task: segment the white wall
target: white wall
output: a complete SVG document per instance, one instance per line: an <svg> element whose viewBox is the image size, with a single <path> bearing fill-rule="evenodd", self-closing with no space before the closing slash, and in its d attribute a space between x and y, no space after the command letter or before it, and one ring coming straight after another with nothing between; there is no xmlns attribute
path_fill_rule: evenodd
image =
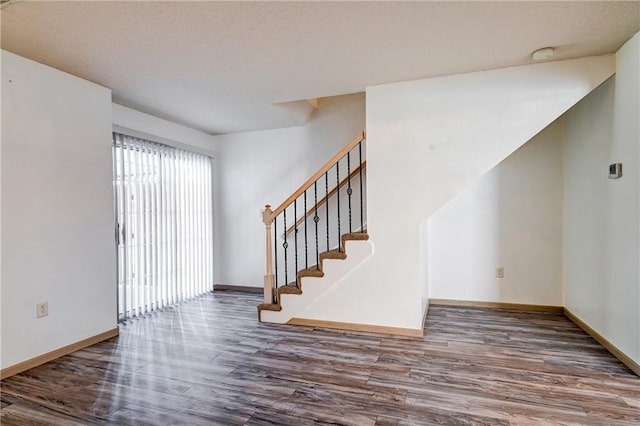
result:
<svg viewBox="0 0 640 426"><path fill-rule="evenodd" d="M541 132L433 214L429 220L428 272L431 298L517 303L562 306L563 302L563 120L559 119ZM495 277L495 268L499 266L505 267L505 276L501 279Z"/></svg>
<svg viewBox="0 0 640 426"><path fill-rule="evenodd" d="M264 229L260 213L266 203L274 208L283 201L354 136L364 129L364 93L325 99L321 100L319 107L306 125L301 127L223 135L214 137L219 148L217 173L219 193L215 217L217 234L217 282L223 284L262 287L265 270Z"/></svg>
<svg viewBox="0 0 640 426"><path fill-rule="evenodd" d="M1 354L1 363L4 368L116 327L116 292L111 145L111 94L110 90L2 50L2 156L1 179L2 193ZM36 320L36 302L49 302L49 316Z"/></svg>
<svg viewBox="0 0 640 426"><path fill-rule="evenodd" d="M611 75L614 71L614 57L604 56L554 62L386 85L367 88L366 97L367 110L368 230L376 252L340 283L341 300L320 297L314 304L314 317L337 321L420 329L425 311L424 294L425 290L424 275L420 226L430 215L557 118Z"/></svg>
<svg viewBox="0 0 640 426"><path fill-rule="evenodd" d="M207 155L213 156L215 152L215 138L210 135L194 129L135 110L115 103L112 103L112 109L114 130L133 136L174 146Z"/></svg>
<svg viewBox="0 0 640 426"><path fill-rule="evenodd" d="M640 136L640 33L622 47L616 55L616 76L572 109L566 116L565 185L566 202L565 209L566 307L635 361L640 363L640 250L639 245L640 221L639 196ZM623 162L623 178L608 180L608 164Z"/></svg>

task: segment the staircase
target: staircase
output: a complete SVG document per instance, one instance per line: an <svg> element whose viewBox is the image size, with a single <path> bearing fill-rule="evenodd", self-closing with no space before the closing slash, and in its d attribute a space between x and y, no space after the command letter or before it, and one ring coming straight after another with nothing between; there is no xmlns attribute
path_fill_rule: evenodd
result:
<svg viewBox="0 0 640 426"><path fill-rule="evenodd" d="M332 283L372 252L366 230L366 207L365 184L366 180L365 135L363 131L353 138L289 197L274 210L267 204L263 213L263 221L265 225L266 271L264 279L264 302L258 306L258 320L264 322L285 323L291 320L297 312L331 287Z"/></svg>
<svg viewBox="0 0 640 426"><path fill-rule="evenodd" d="M263 215L266 231L266 273L264 277L264 303L258 307L259 321L310 325L422 337L430 297L427 265L429 217L446 203L555 120L615 72L614 58L606 55L479 72L376 87L367 90L367 129L371 143L367 158L372 173L364 180L364 132L358 135L275 210L267 206ZM367 229L375 231L375 248L368 238ZM370 182L368 203L363 188L366 181ZM365 217L367 203L371 213Z"/></svg>

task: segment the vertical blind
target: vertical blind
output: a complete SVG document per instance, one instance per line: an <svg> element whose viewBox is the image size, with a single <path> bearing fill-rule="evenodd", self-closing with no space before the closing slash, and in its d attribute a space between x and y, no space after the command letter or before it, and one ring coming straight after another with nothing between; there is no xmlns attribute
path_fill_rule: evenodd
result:
<svg viewBox="0 0 640 426"><path fill-rule="evenodd" d="M168 146L120 134L113 133L113 145L115 208L117 221L116 230L118 258L118 314L120 320L135 317L198 295L211 289L213 280L212 183L212 165L209 157Z"/></svg>

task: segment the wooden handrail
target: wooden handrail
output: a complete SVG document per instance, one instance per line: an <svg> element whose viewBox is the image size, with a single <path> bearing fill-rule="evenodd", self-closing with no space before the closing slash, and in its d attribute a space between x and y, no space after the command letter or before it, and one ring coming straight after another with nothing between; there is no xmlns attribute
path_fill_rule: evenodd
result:
<svg viewBox="0 0 640 426"><path fill-rule="evenodd" d="M278 207L272 211L272 217L275 217L283 211L318 179L330 169L344 156L356 146L360 142L365 139L365 132L362 131L348 142L346 145L329 160L303 184L283 202Z"/></svg>
<svg viewBox="0 0 640 426"><path fill-rule="evenodd" d="M352 171L350 175L342 180L337 187L335 187L326 195L319 200L316 205L319 207L326 202L331 196L337 192L339 188L343 187L348 181L348 180L353 178L359 173L360 169L366 169L366 159L362 164ZM310 209L307 213L302 215L296 222L295 224L290 226L286 231L286 235L290 234L294 230L296 226L301 224L304 222L305 218L310 216L314 213L314 209Z"/></svg>

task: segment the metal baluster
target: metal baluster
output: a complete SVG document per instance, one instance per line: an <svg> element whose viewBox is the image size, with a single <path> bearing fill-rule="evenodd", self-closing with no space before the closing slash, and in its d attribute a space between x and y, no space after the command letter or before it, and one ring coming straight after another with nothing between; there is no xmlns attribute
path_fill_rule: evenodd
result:
<svg viewBox="0 0 640 426"><path fill-rule="evenodd" d="M304 193L304 231L305 253L305 269L308 269L308 253L307 232L307 190L305 190Z"/></svg>
<svg viewBox="0 0 640 426"><path fill-rule="evenodd" d="M314 217L313 221L315 222L315 237L316 259L316 269L320 270L319 269L319 253L318 230L318 226L319 218L317 209L318 205L317 198L317 179L314 183Z"/></svg>
<svg viewBox="0 0 640 426"><path fill-rule="evenodd" d="M286 221L286 207L283 211L283 217L284 225L283 223L284 234L283 232L284 240L283 246L284 250L284 279L285 277L284 286L288 285L288 262L287 264L288 256L288 245L286 232L287 228Z"/></svg>
<svg viewBox="0 0 640 426"><path fill-rule="evenodd" d="M274 290L276 290L273 295L274 299L274 303L276 303L275 301L275 297L277 293L278 281L278 263L277 258L278 246L277 242L278 238L277 229L277 216L273 218L274 238L273 242L274 248L274 257L275 271Z"/></svg>
<svg viewBox="0 0 640 426"><path fill-rule="evenodd" d="M325 193L326 219L326 250L328 251L330 250L329 245L329 222L328 189L328 172L329 171L325 172Z"/></svg>
<svg viewBox="0 0 640 426"><path fill-rule="evenodd" d="M361 228L361 232L366 232L364 231L363 218L363 189L362 170L363 166L362 161L362 141L358 143L359 157L359 167L360 165L359 174L360 196L360 210Z"/></svg>
<svg viewBox="0 0 640 426"><path fill-rule="evenodd" d="M297 200L298 199L294 200L294 252L295 266L294 277L297 276L298 268L298 239L297 216ZM296 284L296 288L298 285L298 281L296 278L295 282Z"/></svg>
<svg viewBox="0 0 640 426"><path fill-rule="evenodd" d="M336 188L337 210L337 230L338 232L337 237L338 247L338 251L341 251L341 243L340 245L341 237L340 212L340 208L339 187L340 183L339 172L339 160L336 164Z"/></svg>
<svg viewBox="0 0 640 426"><path fill-rule="evenodd" d="M352 190L350 181L351 179L350 157L350 152L348 152L347 155L347 165L348 171L347 169L348 179L348 187L347 191L348 197L348 203L349 225L349 233L353 232L352 231L352 215L351 206L352 208L351 202Z"/></svg>

